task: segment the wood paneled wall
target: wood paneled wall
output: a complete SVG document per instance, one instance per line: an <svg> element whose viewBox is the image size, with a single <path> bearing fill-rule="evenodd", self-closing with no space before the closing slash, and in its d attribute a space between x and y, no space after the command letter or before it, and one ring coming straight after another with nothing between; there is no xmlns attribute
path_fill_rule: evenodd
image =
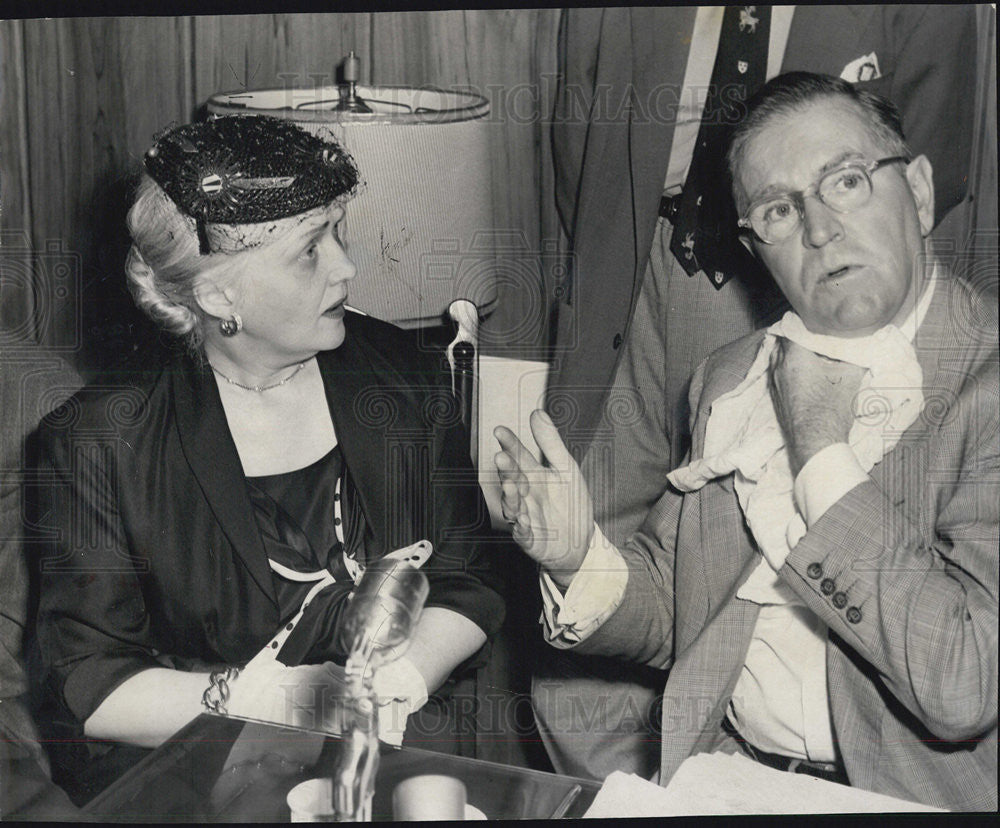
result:
<svg viewBox="0 0 1000 828"><path fill-rule="evenodd" d="M531 275L520 284L503 284L497 309L486 324L487 340L505 339L527 356L542 357L547 334L540 250L562 242L551 194L551 170L547 117L552 107L558 10L472 11L42 19L0 22L1 71L0 176L7 260L21 249L17 263L6 266L2 298L4 330L23 331L30 319L38 340L68 349L70 360L85 370L114 364L117 354L152 331L130 305L121 268L127 246L124 228L128 184L154 134L170 123L189 121L211 94L225 90L333 82L336 64L352 49L361 57L363 83L472 89L491 100L494 118L500 122L492 149L497 228L523 233Z"/></svg>
<svg viewBox="0 0 1000 828"><path fill-rule="evenodd" d="M496 227L522 234L528 275L516 284L501 283L499 308L486 323L486 350L517 347L524 356L542 358L547 340L546 268L563 242L553 203L548 119L555 89L557 10L464 11L43 19L0 21L0 229L0 337L5 341L25 335L64 349L79 368L103 367L153 330L132 307L121 270L127 245L123 223L129 182L154 134L170 123L189 121L209 95L222 90L331 82L340 59L353 48L362 59L362 80L367 83L470 88L489 98L500 127L492 132ZM995 97L995 9L979 7L981 134L971 185L978 199L967 222L980 247L996 235L996 150Z"/></svg>

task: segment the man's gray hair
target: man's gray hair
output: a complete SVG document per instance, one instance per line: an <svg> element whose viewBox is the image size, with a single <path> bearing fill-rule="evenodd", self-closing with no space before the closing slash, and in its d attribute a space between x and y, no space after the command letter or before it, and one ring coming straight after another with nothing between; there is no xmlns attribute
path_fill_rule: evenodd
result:
<svg viewBox="0 0 1000 828"><path fill-rule="evenodd" d="M763 86L747 103L747 111L740 123L735 126L730 136L726 159L730 179L734 186L734 194L739 212L744 209L743 194L739 190L737 172L744 159L747 144L771 119L793 113L816 101L823 99L842 99L852 102L866 118L867 125L873 138L888 155L912 156L903 132L902 118L895 104L882 96L854 87L851 83L836 77L805 72L790 72L776 77Z"/></svg>

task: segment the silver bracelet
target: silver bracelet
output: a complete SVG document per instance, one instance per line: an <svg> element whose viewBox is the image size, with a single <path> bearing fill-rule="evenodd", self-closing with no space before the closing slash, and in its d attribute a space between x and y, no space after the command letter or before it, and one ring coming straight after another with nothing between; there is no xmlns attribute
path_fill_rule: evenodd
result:
<svg viewBox="0 0 1000 828"><path fill-rule="evenodd" d="M227 711L226 707L231 695L230 682L233 682L239 675L241 668L230 666L223 670L215 671L210 674L210 686L203 692L202 703L205 708L217 714L226 715Z"/></svg>

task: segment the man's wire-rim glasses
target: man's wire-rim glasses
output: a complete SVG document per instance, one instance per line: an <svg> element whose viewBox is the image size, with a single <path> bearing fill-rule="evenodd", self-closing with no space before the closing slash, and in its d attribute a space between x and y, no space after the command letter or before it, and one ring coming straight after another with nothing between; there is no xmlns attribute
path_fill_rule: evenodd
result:
<svg viewBox="0 0 1000 828"><path fill-rule="evenodd" d="M751 230L762 243L773 244L783 241L796 232L803 220L805 199L814 194L825 205L838 213L845 214L862 207L870 198L873 188L871 176L876 170L886 165L897 162L909 163L909 158L902 156L892 156L868 162L857 160L848 161L825 173L806 190L767 196L752 203L737 223L740 228Z"/></svg>

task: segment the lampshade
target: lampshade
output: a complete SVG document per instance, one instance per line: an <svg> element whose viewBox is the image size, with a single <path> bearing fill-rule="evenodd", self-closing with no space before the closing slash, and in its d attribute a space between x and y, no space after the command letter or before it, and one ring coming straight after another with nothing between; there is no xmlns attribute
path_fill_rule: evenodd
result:
<svg viewBox="0 0 1000 828"><path fill-rule="evenodd" d="M373 111L366 113L335 109L342 95L338 86L267 89L214 94L206 108L213 114L264 114L290 119L311 132L330 134L353 154L366 186L348 208L342 235L349 254L358 267L358 275L350 287L349 304L368 314L407 327L440 323L449 304L456 299L470 299L485 315L497 301L496 261L489 149L489 102L475 94L397 87L357 86L357 93Z"/></svg>

